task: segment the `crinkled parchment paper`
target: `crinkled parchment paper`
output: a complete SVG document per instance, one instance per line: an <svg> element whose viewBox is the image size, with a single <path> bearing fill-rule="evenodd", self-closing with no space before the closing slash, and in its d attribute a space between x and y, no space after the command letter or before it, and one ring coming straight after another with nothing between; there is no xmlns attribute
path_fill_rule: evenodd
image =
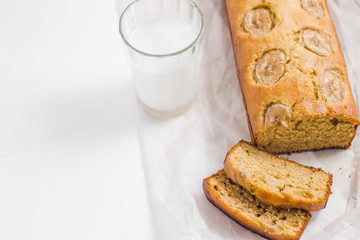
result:
<svg viewBox="0 0 360 240"><path fill-rule="evenodd" d="M210 203L203 194L202 180L223 167L223 161L228 150L241 139L250 140L247 123L246 115L238 82L224 1L220 0L199 0L198 3L204 13L206 29L203 40L204 49L200 90L195 105L185 114L177 118L159 120L148 115L139 108L139 135L149 200L155 232L155 239L257 239L263 239L237 224ZM360 239L360 205L359 200L360 178L360 134L359 132L349 150L330 150L292 154L289 158L304 164L322 168L334 175L333 193L330 197L326 209L314 213L311 220L301 239ZM353 93L359 112L360 88L360 0L328 0L328 4L341 44L346 61Z"/></svg>

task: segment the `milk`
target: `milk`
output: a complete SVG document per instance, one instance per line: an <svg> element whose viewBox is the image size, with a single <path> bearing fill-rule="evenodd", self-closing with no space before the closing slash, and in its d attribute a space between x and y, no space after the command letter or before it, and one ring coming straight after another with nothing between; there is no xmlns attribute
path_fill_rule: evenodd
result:
<svg viewBox="0 0 360 240"><path fill-rule="evenodd" d="M173 53L179 51L183 49L192 43L196 39L196 34L193 30L191 26L184 20L176 17L164 17L162 18L157 18L149 20L141 24L134 29L130 37L130 43L137 49L143 52L150 54L168 54Z"/></svg>
<svg viewBox="0 0 360 240"><path fill-rule="evenodd" d="M158 57L153 57L145 56L132 58L132 71L137 95L141 103L152 110L161 111L172 111L183 108L184 106L189 105L195 96L198 82L198 65L200 61L200 55L197 48L192 51L187 51L181 54L174 54L174 56ZM184 20L174 17L166 17L152 19L145 22L136 27L131 34L129 40L130 44L135 48L145 53L158 55L171 54L182 50L195 41L197 34L189 24Z"/></svg>

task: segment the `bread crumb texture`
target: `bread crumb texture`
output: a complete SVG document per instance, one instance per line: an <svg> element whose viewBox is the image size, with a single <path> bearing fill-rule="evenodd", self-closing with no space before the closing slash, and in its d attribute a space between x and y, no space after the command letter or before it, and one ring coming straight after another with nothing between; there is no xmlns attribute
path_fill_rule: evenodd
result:
<svg viewBox="0 0 360 240"><path fill-rule="evenodd" d="M328 198L331 193L332 175L323 171L323 170L301 165L293 161L273 155L258 149L245 141L241 141L231 149L227 155L225 162L225 172L232 180L248 190L259 199L265 203L288 208L302 208L311 211L317 211L323 209L326 205Z"/></svg>
<svg viewBox="0 0 360 240"><path fill-rule="evenodd" d="M279 114L275 116L271 116L271 114L265 114L265 130L258 134L256 140L259 148L274 153L282 153L303 151L311 149L314 150L326 148L347 148L355 135L355 128L356 122L348 118L341 117L321 116L313 117L287 118L288 114L284 106L282 112L278 111L273 114Z"/></svg>
<svg viewBox="0 0 360 240"><path fill-rule="evenodd" d="M207 186L212 193L212 199L208 199L211 201L226 213L233 213L231 217L239 223L264 236L274 239L299 239L307 224L311 216L311 214L305 210L293 208L289 209L280 208L270 205L265 204L259 200L248 191L228 178L224 171L222 170L203 181L209 186Z"/></svg>

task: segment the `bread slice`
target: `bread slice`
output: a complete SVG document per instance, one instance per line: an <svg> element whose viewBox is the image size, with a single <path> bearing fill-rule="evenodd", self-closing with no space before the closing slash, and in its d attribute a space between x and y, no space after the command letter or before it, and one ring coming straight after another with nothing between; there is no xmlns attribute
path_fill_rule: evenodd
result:
<svg viewBox="0 0 360 240"><path fill-rule="evenodd" d="M311 217L311 213L302 209L286 209L264 204L244 188L237 184L227 177L224 171L220 169L220 171L203 180L203 189L208 200L239 224L260 235L269 239L280 240L294 240L300 238L308 223Z"/></svg>
<svg viewBox="0 0 360 240"><path fill-rule="evenodd" d="M264 203L286 208L300 208L311 211L317 211L325 208L328 198L331 193L332 178L332 174L327 173L320 169L302 165L290 160L259 150L246 141L241 141L231 148L226 157L224 165L224 170L228 177L249 191Z"/></svg>

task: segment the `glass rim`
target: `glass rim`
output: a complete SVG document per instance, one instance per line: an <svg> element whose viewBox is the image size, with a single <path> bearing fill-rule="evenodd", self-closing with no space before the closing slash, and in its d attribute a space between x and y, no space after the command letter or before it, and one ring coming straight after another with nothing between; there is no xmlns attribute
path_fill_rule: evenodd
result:
<svg viewBox="0 0 360 240"><path fill-rule="evenodd" d="M154 57L165 57L174 56L182 53L185 52L193 47L200 39L204 31L204 16L201 10L196 3L191 0L180 0L186 2L194 7L199 14L200 16L200 28L195 39L189 44L184 48L175 52L170 53L166 54L155 54L147 53L136 48L131 44L129 42L125 36L123 32L122 24L121 24L125 15L129 10L132 6L142 0L134 0L133 2L128 5L122 13L120 17L119 24L119 31L122 38L126 45L132 49L133 50L143 55Z"/></svg>

